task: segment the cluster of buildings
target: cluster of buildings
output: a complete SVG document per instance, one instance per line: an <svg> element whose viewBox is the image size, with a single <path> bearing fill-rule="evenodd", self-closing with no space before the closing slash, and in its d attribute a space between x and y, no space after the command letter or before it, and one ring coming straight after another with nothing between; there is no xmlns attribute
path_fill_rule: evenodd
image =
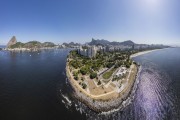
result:
<svg viewBox="0 0 180 120"><path fill-rule="evenodd" d="M131 49L133 47L131 46L132 47L128 46L98 46L92 45L94 46L85 45L87 46L80 46L78 49L78 54L91 58L96 56L97 51L101 52L102 53L108 52L119 51L127 49Z"/></svg>
<svg viewBox="0 0 180 120"><path fill-rule="evenodd" d="M73 47L76 48L78 50L78 54L91 58L96 56L96 54L98 51L102 53L109 52L119 51L132 50L139 50L154 49L166 47L167 46L159 45L155 45L151 44L153 45L141 44L125 45L108 45L104 46L100 45L87 45L87 44L83 46L82 45L76 46Z"/></svg>
<svg viewBox="0 0 180 120"><path fill-rule="evenodd" d="M90 58L95 57L98 50L99 49L95 46L80 46L78 50L78 54L85 56Z"/></svg>
<svg viewBox="0 0 180 120"><path fill-rule="evenodd" d="M104 52L110 52L117 51L121 51L125 50L132 49L132 46L128 46L127 44L127 46L123 45L114 46L110 45L105 47L107 48L105 49L106 51Z"/></svg>
<svg viewBox="0 0 180 120"><path fill-rule="evenodd" d="M96 56L96 54L98 51L102 53L108 52L119 51L127 49L131 49L133 47L127 46L98 46L92 45L94 46L85 45L87 46L81 46L76 50L78 50L78 54L91 58Z"/></svg>

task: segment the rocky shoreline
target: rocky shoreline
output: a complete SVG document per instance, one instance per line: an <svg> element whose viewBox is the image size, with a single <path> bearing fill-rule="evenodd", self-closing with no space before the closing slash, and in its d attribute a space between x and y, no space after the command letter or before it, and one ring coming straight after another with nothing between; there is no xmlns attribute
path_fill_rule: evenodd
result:
<svg viewBox="0 0 180 120"><path fill-rule="evenodd" d="M93 99L80 91L73 83L68 72L67 71L68 67L66 63L66 74L72 88L73 88L74 92L73 94L75 98L76 98L83 103L88 106L88 107L96 112L100 113L101 112L106 112L116 109L122 109L128 105L129 104L125 101L130 97L131 97L133 91L135 91L135 86L137 77L139 74L139 67L137 67L137 73L135 78L130 86L124 93L120 93L120 96L122 96L115 99L112 99L108 101L97 100Z"/></svg>

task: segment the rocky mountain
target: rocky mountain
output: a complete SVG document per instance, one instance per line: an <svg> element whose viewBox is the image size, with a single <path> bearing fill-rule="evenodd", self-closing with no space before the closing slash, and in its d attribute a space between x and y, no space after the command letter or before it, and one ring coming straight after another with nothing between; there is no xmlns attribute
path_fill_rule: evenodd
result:
<svg viewBox="0 0 180 120"><path fill-rule="evenodd" d="M95 40L96 39L92 38L92 41L87 44L92 45L107 45L111 43L107 40L101 39L100 41L99 39Z"/></svg>
<svg viewBox="0 0 180 120"><path fill-rule="evenodd" d="M80 46L82 44L71 42L69 43L63 43L62 45L66 46L67 47Z"/></svg>
<svg viewBox="0 0 180 120"><path fill-rule="evenodd" d="M14 35L9 42L8 41L7 48L10 48L11 46L16 44L17 42L16 37Z"/></svg>
<svg viewBox="0 0 180 120"><path fill-rule="evenodd" d="M102 46L110 45L114 45L112 46L118 45L131 46L135 44L133 41L129 40L122 42L115 42L117 41L110 42L107 40L102 39L100 40L98 39L96 40L92 38L92 41L87 44L92 45L104 45Z"/></svg>
<svg viewBox="0 0 180 120"><path fill-rule="evenodd" d="M43 47L41 42L37 41L30 41L26 43L25 43L23 47L26 48L35 48L33 47L38 48L39 48Z"/></svg>
<svg viewBox="0 0 180 120"><path fill-rule="evenodd" d="M42 47L54 47L56 45L54 43L50 42L45 42L41 44L44 46Z"/></svg>
<svg viewBox="0 0 180 120"><path fill-rule="evenodd" d="M10 49L19 48L31 48L29 49L34 48L38 48L49 47L53 47L56 45L54 43L50 42L46 42L42 43L38 41L30 41L26 43L18 42L17 41L15 37L13 35L13 37L8 43L7 48L12 48Z"/></svg>
<svg viewBox="0 0 180 120"><path fill-rule="evenodd" d="M121 41L120 45L131 46L135 44L133 41L129 40L126 41L122 42Z"/></svg>

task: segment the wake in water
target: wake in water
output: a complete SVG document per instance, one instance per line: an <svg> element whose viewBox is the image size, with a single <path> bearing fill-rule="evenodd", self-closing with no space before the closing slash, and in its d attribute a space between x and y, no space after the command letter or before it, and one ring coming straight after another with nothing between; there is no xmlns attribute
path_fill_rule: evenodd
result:
<svg viewBox="0 0 180 120"><path fill-rule="evenodd" d="M135 113L135 119L158 120L161 119L170 119L174 118L175 120L175 104L176 97L171 93L173 93L171 87L170 89L170 85L172 81L167 75L165 72L159 69L158 68L155 64L149 61L145 60L142 64L143 68L140 74L140 84L139 84L136 96L134 103Z"/></svg>

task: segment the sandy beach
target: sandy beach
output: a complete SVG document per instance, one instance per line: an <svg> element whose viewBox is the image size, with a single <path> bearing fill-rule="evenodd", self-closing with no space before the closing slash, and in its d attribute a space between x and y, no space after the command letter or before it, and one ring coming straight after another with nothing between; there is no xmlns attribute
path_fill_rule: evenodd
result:
<svg viewBox="0 0 180 120"><path fill-rule="evenodd" d="M131 55L130 58L136 57L142 55L152 52L160 50L163 50L161 49L155 49L153 50L149 50L136 53Z"/></svg>

